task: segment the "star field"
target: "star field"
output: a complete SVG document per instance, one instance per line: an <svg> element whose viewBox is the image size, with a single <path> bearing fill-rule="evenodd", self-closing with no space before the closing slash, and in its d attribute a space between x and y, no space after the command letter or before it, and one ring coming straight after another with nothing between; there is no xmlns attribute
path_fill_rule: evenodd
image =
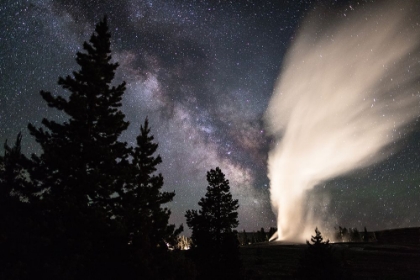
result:
<svg viewBox="0 0 420 280"><path fill-rule="evenodd" d="M20 130L24 135L24 153L40 152L26 128L29 121L38 127L43 117L65 121L66 116L49 109L39 94L40 89L65 95L57 84L58 76L65 76L78 69L74 59L83 42L89 39L95 25L104 14L108 15L112 41L113 59L119 63L115 82L127 81L127 87L122 109L131 125L121 138L133 145L145 116L149 118L152 133L159 144L158 152L163 160L159 170L164 178L164 189L177 192L174 201L168 206L172 209L171 223L185 224L185 210L198 208L197 203L205 193L207 171L219 166L229 180L234 198L239 199L239 230L251 231L276 225L276 219L271 209L267 173L267 154L273 142L266 134L263 118L285 55L306 13L316 8L317 4L324 5L332 14L353 12L350 1L332 1L328 4L315 1L204 1L125 0L121 1L50 1L46 0L20 1L5 0L0 7L0 141L12 140ZM376 229L393 227L420 226L420 213L419 136L416 122L398 150L386 161L316 187L307 195L318 197L315 212L324 213L337 224L349 227Z"/></svg>

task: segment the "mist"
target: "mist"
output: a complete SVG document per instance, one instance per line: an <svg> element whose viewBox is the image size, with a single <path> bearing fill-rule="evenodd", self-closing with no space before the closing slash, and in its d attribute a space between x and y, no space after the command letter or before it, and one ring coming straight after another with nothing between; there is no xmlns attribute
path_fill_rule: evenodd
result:
<svg viewBox="0 0 420 280"><path fill-rule="evenodd" d="M387 158L394 150L407 129L407 125L418 116L419 92L418 78L419 74L419 28L415 11L411 10L412 1L399 1L398 5L382 2L383 6L373 5L350 7L347 14L341 13L327 15L323 10L317 9L305 19L286 56L265 116L267 130L276 140L268 156L268 172L272 209L277 216L278 240L302 241L309 238L324 217L313 217L306 194L317 185L334 178L371 165Z"/></svg>

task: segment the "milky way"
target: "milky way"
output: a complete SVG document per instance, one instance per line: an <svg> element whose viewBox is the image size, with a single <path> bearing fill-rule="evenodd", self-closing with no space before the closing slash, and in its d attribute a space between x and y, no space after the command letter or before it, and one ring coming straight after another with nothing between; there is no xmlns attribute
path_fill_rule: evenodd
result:
<svg viewBox="0 0 420 280"><path fill-rule="evenodd" d="M24 133L24 153L40 152L26 128L29 121L39 127L43 117L65 120L66 116L58 115L56 111L48 109L38 92L44 90L64 94L57 84L58 76L65 76L78 69L74 59L83 42L89 39L95 25L104 14L108 15L112 41L113 59L120 64L116 76L116 83L124 80L128 83L122 109L131 125L122 138L132 144L144 119L147 115L163 161L159 169L165 180L164 189L177 192L174 200L169 206L172 210L171 222L185 225L184 214L187 209L197 208L197 202L205 193L207 170L219 166L230 181L233 194L240 202L239 230L256 230L262 227L276 226L276 218L271 209L266 165L268 151L274 142L266 133L262 118L267 107L286 52L294 40L295 35L305 15L323 5L323 13L347 14L353 12L354 2L340 1L327 4L314 1L292 1L288 4L277 4L266 1L177 1L57 1L37 0L31 1L2 1L0 9L0 141L14 138L20 130ZM420 225L420 190L418 133L413 132L403 143L403 147L384 163L329 182L314 189L307 195L315 198L314 211L327 212L340 225L355 227L381 228ZM322 204L326 196L330 202L326 210ZM411 128L416 131L416 123Z"/></svg>

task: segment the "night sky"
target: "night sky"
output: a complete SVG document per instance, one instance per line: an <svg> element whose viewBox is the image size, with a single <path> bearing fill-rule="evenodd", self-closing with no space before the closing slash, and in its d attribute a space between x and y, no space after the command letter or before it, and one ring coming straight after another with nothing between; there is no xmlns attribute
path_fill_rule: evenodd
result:
<svg viewBox="0 0 420 280"><path fill-rule="evenodd" d="M344 16L362 9L365 1L178 1L171 0L87 1L68 0L64 1L4 1L0 5L0 141L13 141L20 130L24 133L23 149L26 154L39 153L39 148L26 129L29 122L39 127L43 117L66 121L66 116L61 115L55 110L49 109L39 94L40 89L66 95L57 84L58 76L65 76L78 69L75 59L76 52L81 50L82 43L90 38L96 24L106 13L108 17L112 41L113 59L119 62L115 82L127 81L127 86L122 109L130 123L129 128L121 138L133 145L140 126L148 116L153 135L159 144L158 152L164 160L159 169L164 178L164 189L177 192L174 201L168 206L172 209L171 222L185 225L185 210L198 208L197 202L206 192L206 171L219 166L229 179L234 198L239 199L239 230L251 231L276 225L276 219L271 209L267 173L267 154L274 141L266 133L263 118L284 58L306 14L319 9L321 19L329 13ZM420 136L417 120L408 127L409 133L393 146L396 150L392 156L383 162L315 187L307 196L316 198L315 212L321 214L334 225L362 228L366 226L368 230L414 226L420 226Z"/></svg>

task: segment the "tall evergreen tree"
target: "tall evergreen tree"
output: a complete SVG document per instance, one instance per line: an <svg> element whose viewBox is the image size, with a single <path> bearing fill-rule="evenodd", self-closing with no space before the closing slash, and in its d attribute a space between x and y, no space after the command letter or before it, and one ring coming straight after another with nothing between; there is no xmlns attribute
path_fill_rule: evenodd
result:
<svg viewBox="0 0 420 280"><path fill-rule="evenodd" d="M22 253L13 263L20 265L23 255L31 266L31 277L39 279L126 279L138 277L141 273L143 279L188 279L195 271L183 271L183 265L189 265L162 250L152 250L167 237L177 233L172 225L168 225L170 211L162 205L172 200L175 194L171 192L160 192L164 181L161 175L153 175L162 158L153 156L157 148L150 133L147 119L138 138L136 147L130 149L126 143L119 140L120 135L129 125L120 109L125 82L115 86L111 84L118 64L111 62L110 37L106 16L96 27L90 41L83 44L84 52L77 52L76 61L81 69L66 78L60 77L58 83L65 90L66 96L40 91L49 107L56 109L69 118L61 123L46 119L42 120L43 127L37 128L30 123L27 127L43 150L40 155L33 154L28 166L30 181L42 194L35 217L38 222L36 235L30 251L31 259ZM18 149L6 149L8 157L1 158L2 166L11 166L11 155L20 153L20 139L18 136ZM24 198L24 188L13 187L9 183L8 188ZM12 177L3 172L0 179ZM131 233L134 243L126 240ZM17 270L12 266L8 271Z"/></svg>
<svg viewBox="0 0 420 280"><path fill-rule="evenodd" d="M225 179L225 176L218 167L214 170L210 170L207 174L207 180L209 184L204 198L201 198L198 204L201 208L199 211L195 210L188 210L186 213L187 224L192 230L192 238L194 243L198 246L205 246L210 243L213 245L221 246L224 236L233 232L233 229L239 225L237 208L239 208L238 200L233 200L230 190L229 181Z"/></svg>
<svg viewBox="0 0 420 280"><path fill-rule="evenodd" d="M132 159L130 166L129 182L119 193L121 200L122 208L120 213L124 222L127 226L128 230L132 237L133 245L140 239L145 240L149 240L152 246L156 248L160 245L167 246L162 242L167 241L175 241L175 236L182 231L182 227L175 231L175 225L168 225L169 218L171 213L169 209L161 206L171 201L175 195L175 192L162 192L163 182L163 178L161 174L155 174L157 170L157 166L162 162L160 155L155 156L159 144L153 142L154 138L150 133L149 123L147 117L140 129L140 133L136 138L137 144L132 151L131 155Z"/></svg>
<svg viewBox="0 0 420 280"><path fill-rule="evenodd" d="M125 82L117 86L111 86L118 63L111 63L110 37L106 16L96 27L95 32L91 37L89 43L85 42L83 46L85 53L78 52L76 61L81 68L71 76L64 78L59 78L58 84L70 93L67 98L44 91L40 91L42 96L49 106L66 114L70 120L61 123L43 118L42 123L47 129L36 128L30 123L28 127L30 132L41 146L43 153L39 156L35 155L31 156L39 169L34 175L41 187L48 188L51 197L56 200L64 200L83 205L97 205L105 210L112 216L112 209L113 204L111 196L116 190L117 186L116 181L119 171L118 165L127 158L128 154L126 143L122 143L118 139L121 134L128 126L128 122L124 121L124 115L120 110L122 96L125 90Z"/></svg>
<svg viewBox="0 0 420 280"><path fill-rule="evenodd" d="M101 273L107 276L111 266L118 267L110 248L116 250L123 245L123 233L116 234L119 230L113 217L119 199L113 194L124 185L123 173L129 153L126 143L117 140L128 125L120 109L122 97L125 90L125 82L115 86L112 83L118 64L111 62L110 35L106 17L98 23L89 41L83 44L84 53L78 52L76 58L80 70L64 78L60 77L58 83L64 90L62 95L41 91L41 95L50 107L56 109L69 118L61 123L43 118L42 123L44 127L37 128L31 124L28 125L29 130L41 147L43 152L39 155L32 154L31 178L38 188L44 190L40 217L43 221L43 238L48 241L42 249L45 257L42 265L53 268L45 271L44 277L57 279L96 278Z"/></svg>
<svg viewBox="0 0 420 280"><path fill-rule="evenodd" d="M192 230L192 238L198 258L204 265L201 267L202 273L201 277L208 278L221 277L230 278L234 278L238 276L237 271L239 267L239 256L237 234L234 230L239 224L237 210L239 207L238 200L234 200L230 192L229 182L218 166L215 170L210 170L207 174L207 180L209 184L205 197L201 198L198 204L201 208L199 211L195 210L188 210L185 216L187 220L187 224ZM219 275L222 271L230 276L225 274Z"/></svg>

